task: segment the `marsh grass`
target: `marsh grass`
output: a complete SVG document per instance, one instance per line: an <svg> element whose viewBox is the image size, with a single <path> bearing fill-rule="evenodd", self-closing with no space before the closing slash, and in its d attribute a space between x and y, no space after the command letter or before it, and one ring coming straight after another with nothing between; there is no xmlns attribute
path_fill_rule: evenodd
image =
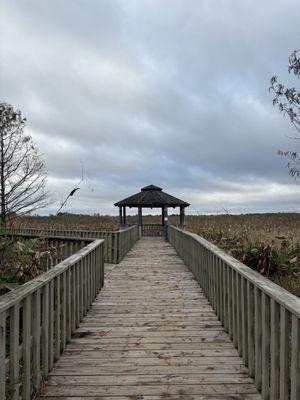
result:
<svg viewBox="0 0 300 400"><path fill-rule="evenodd" d="M212 242L253 269L300 297L300 214L296 213L270 213L272 214L220 215L209 216L193 215L186 216L186 229L199 235ZM103 230L118 230L118 217L113 216L64 214L59 215L44 217L40 216L24 217L16 222L18 227L22 226L31 228L54 229ZM161 223L161 215L148 215L143 217L143 223ZM169 220L170 224L178 225L179 220L178 215L170 215ZM127 220L130 225L136 223L136 217L128 216Z"/></svg>

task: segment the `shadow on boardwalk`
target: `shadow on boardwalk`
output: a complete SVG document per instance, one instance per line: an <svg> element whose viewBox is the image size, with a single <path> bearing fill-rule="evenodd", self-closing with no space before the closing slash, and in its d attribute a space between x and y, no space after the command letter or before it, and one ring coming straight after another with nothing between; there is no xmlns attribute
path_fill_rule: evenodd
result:
<svg viewBox="0 0 300 400"><path fill-rule="evenodd" d="M201 400L212 399L260 399L252 379L250 379L241 359L194 278L170 244L157 238L139 240L132 250L119 265L107 265L105 285L77 332L50 374L42 396L52 400L66 398L89 398L106 400L135 399L155 400L162 399Z"/></svg>

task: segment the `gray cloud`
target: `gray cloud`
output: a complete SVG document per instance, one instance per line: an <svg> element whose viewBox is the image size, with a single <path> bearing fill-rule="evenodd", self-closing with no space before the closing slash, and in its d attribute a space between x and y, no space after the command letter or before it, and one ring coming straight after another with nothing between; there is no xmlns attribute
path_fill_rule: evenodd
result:
<svg viewBox="0 0 300 400"><path fill-rule="evenodd" d="M20 108L28 119L27 129L32 134L45 158L49 173L49 186L58 201L80 178L82 160L87 180L69 205L69 211L113 213L113 202L139 190L141 186L151 183L157 184L192 203L191 211L216 212L224 207L233 212L299 210L299 186L287 176L284 159L277 156L277 150L295 145L286 137L294 133L288 122L273 109L268 89L270 76L277 73L285 81L291 81L286 70L288 53L300 47L299 32L300 3L296 0L257 1L217 0L190 1L174 0L113 0L82 0L41 2L37 1L1 0L0 85L2 99Z"/></svg>

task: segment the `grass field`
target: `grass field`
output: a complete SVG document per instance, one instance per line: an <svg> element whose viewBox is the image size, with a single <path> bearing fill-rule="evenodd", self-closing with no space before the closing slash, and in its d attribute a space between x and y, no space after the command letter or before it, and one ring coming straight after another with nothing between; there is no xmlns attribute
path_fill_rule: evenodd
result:
<svg viewBox="0 0 300 400"><path fill-rule="evenodd" d="M296 295L300 297L300 214L292 213L274 214L225 215L209 216L200 216L190 215L186 217L186 229L199 235L214 243L253 269L268 277ZM16 225L35 228L54 229L113 230L118 229L118 218L113 216L96 216L64 214L57 216L42 217L38 216L22 218ZM153 216L143 216L143 223L161 223L161 216ZM178 216L170 215L169 220L170 224L178 224ZM133 225L136 221L136 217L128 217L128 223Z"/></svg>
<svg viewBox="0 0 300 400"><path fill-rule="evenodd" d="M252 214L248 215L192 216L188 216L186 223L186 228L214 243L253 269L272 280L300 298L300 214Z"/></svg>
<svg viewBox="0 0 300 400"><path fill-rule="evenodd" d="M14 225L17 227L26 227L30 228L43 229L57 229L80 230L93 230L106 231L115 230L119 229L118 221L118 217L108 216L88 215L66 214L62 214L55 216L35 216L23 217L15 221Z"/></svg>

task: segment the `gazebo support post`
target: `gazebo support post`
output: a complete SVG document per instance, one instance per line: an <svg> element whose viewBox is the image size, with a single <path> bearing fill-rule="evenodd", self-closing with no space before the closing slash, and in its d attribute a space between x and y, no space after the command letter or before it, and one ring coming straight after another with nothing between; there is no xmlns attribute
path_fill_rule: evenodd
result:
<svg viewBox="0 0 300 400"><path fill-rule="evenodd" d="M123 225L126 226L126 206L124 206L123 209Z"/></svg>
<svg viewBox="0 0 300 400"><path fill-rule="evenodd" d="M139 234L139 238L141 238L142 234L142 207L138 207L138 220Z"/></svg>
<svg viewBox="0 0 300 400"><path fill-rule="evenodd" d="M123 223L122 208L120 205L119 210L119 226L122 227Z"/></svg>
<svg viewBox="0 0 300 400"><path fill-rule="evenodd" d="M180 207L180 225L182 228L185 224L185 207L181 206Z"/></svg>
<svg viewBox="0 0 300 400"><path fill-rule="evenodd" d="M164 218L163 231L164 229L164 236L165 240L168 240L168 208L166 205L163 210L164 210L163 214Z"/></svg>

